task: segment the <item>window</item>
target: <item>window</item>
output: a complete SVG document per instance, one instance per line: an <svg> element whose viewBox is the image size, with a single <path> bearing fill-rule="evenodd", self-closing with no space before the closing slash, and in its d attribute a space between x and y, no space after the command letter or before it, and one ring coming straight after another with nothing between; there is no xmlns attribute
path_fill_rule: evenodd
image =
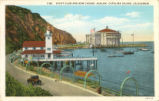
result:
<svg viewBox="0 0 159 101"><path fill-rule="evenodd" d="M43 47L40 47L41 50L43 50Z"/></svg>
<svg viewBox="0 0 159 101"><path fill-rule="evenodd" d="M47 38L50 39L50 37Z"/></svg>
<svg viewBox="0 0 159 101"><path fill-rule="evenodd" d="M33 47L33 51L34 50L37 48Z"/></svg>
<svg viewBox="0 0 159 101"><path fill-rule="evenodd" d="M25 47L25 51L26 50L29 48Z"/></svg>
<svg viewBox="0 0 159 101"><path fill-rule="evenodd" d="M51 56L51 54L48 54L48 58L52 57Z"/></svg>
<svg viewBox="0 0 159 101"><path fill-rule="evenodd" d="M25 55L26 59L28 56L29 55Z"/></svg>
<svg viewBox="0 0 159 101"><path fill-rule="evenodd" d="M51 50L51 48L47 48L47 50Z"/></svg>
<svg viewBox="0 0 159 101"><path fill-rule="evenodd" d="M41 55L41 57L44 57L44 55Z"/></svg>

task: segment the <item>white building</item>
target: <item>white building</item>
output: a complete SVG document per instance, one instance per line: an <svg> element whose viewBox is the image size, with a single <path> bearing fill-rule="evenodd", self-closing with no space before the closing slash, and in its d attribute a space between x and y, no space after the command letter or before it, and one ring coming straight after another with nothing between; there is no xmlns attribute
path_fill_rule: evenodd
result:
<svg viewBox="0 0 159 101"><path fill-rule="evenodd" d="M52 38L52 34L50 30L50 29L49 25L45 34L45 41L24 41L23 46L22 58L29 59L27 60L34 61L48 61L53 60L53 54L57 54L61 52L62 51L53 49Z"/></svg>
<svg viewBox="0 0 159 101"><path fill-rule="evenodd" d="M115 47L120 46L120 43L121 33L118 31L113 30L108 28L108 26L104 29L103 29L91 34L87 34L86 37L86 42L92 45L97 46L114 46Z"/></svg>

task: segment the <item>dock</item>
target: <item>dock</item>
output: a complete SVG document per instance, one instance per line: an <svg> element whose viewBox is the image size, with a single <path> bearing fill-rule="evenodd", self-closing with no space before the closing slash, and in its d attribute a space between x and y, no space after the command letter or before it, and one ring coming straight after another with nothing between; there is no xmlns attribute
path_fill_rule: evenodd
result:
<svg viewBox="0 0 159 101"><path fill-rule="evenodd" d="M73 57L69 58L55 58L51 59L37 58L32 58L32 61L49 61L47 62L56 61L87 61L91 60L89 61L93 60L97 60L97 58L93 57Z"/></svg>
<svg viewBox="0 0 159 101"><path fill-rule="evenodd" d="M30 62L28 63L33 62L34 62L38 63L41 68L46 64L49 64L52 69L54 68L56 71L56 69L60 69L64 66L66 66L64 65L70 66L74 68L76 69L74 70L77 70L88 71L92 69L96 69L97 71L97 64L98 60L97 57L56 57L48 59L44 58L31 58L30 60L26 60ZM25 61L25 60L26 59L22 60Z"/></svg>

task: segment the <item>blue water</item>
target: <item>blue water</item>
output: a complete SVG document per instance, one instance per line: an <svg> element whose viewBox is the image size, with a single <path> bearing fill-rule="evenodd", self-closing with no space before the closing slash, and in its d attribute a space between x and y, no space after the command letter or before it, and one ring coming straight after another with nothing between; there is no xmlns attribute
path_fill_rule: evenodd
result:
<svg viewBox="0 0 159 101"><path fill-rule="evenodd" d="M98 58L98 62L97 66L98 66L97 70L100 74L102 77L101 86L104 87L110 88L115 90L120 91L120 86L122 82L125 78L129 76L133 77L137 80L139 87L139 95L142 96L154 96L154 54L151 52L154 51L153 47L153 42L137 42L139 43L143 43L149 45L146 48L150 49L150 51L134 51L136 52L132 55L124 55L124 57L108 57L108 55L119 52L123 50L137 50L137 48L105 48L105 50L107 51L103 52L99 49L95 49L95 56L93 57L97 57ZM93 56L92 52L92 49L74 49L76 50L72 50L74 56L88 57L92 57ZM128 90L128 91L132 89L132 92L134 92L135 88L135 86L133 82L130 82L127 86L127 88L125 85L125 91ZM130 72L128 75L127 72L130 71Z"/></svg>

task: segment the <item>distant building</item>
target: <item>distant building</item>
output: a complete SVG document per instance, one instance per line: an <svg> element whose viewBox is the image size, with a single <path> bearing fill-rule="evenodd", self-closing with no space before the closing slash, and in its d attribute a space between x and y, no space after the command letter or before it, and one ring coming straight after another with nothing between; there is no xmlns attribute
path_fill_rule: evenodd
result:
<svg viewBox="0 0 159 101"><path fill-rule="evenodd" d="M93 33L89 34L86 35L86 42L92 45L97 46L112 46L116 47L120 46L120 43L121 33L118 31L113 30L108 28L108 25L106 28Z"/></svg>

